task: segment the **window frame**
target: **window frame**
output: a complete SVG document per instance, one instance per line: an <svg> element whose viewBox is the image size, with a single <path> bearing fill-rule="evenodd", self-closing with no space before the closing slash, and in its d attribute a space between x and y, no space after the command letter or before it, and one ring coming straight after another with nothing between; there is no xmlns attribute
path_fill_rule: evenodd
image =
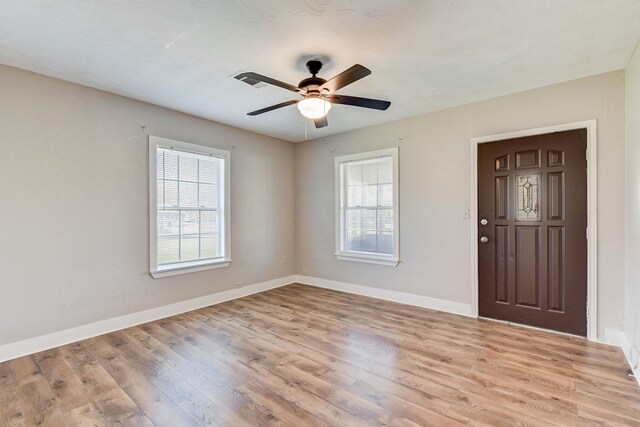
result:
<svg viewBox="0 0 640 427"><path fill-rule="evenodd" d="M335 157L335 255L338 260L359 262L390 266L397 266L399 262L399 172L398 147ZM346 210L344 206L346 189L345 177L343 171L343 166L350 162L371 160L390 155L392 159L392 188L393 194L392 198L393 224L393 253L388 255L373 252L353 251L345 250L346 218Z"/></svg>
<svg viewBox="0 0 640 427"><path fill-rule="evenodd" d="M170 276L226 267L231 264L230 222L230 151L156 136L149 135L149 214L150 236L149 268L151 276L156 279ZM212 156L221 159L223 171L221 175L223 182L222 189L223 193L218 202L219 219L221 223L219 230L220 247L223 252L221 257L203 260L187 261L159 267L157 260L158 255L157 220L158 212L157 187L157 151L159 147L178 150L195 154Z"/></svg>

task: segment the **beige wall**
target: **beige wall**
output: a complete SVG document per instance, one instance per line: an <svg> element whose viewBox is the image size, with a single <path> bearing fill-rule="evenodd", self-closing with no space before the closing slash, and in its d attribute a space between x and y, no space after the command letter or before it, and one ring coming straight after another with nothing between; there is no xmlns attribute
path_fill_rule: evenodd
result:
<svg viewBox="0 0 640 427"><path fill-rule="evenodd" d="M470 138L480 136L590 119L598 119L599 225L599 336L603 339L605 327L619 332L624 326L624 161L624 119L625 73L620 71L542 88L295 145L122 97L0 65L0 221L3 225L0 264L0 345L39 335L296 273L470 304L471 300L471 222L463 217L470 204ZM232 154L232 265L228 268L155 280L148 275L147 139L148 133L231 150ZM335 260L334 254L334 156L391 147L400 146L401 264L396 268ZM640 250L639 240L628 237L627 299L627 312L639 306L637 256ZM627 114L638 114L638 54L627 74ZM627 226L640 230L636 217L640 206L637 185L628 190ZM627 155L640 162L638 121L628 127ZM638 343L637 308L635 318L627 314L626 329L629 339ZM637 178L638 171L627 165L627 179Z"/></svg>
<svg viewBox="0 0 640 427"><path fill-rule="evenodd" d="M636 47L636 51L630 62L626 71L626 188L627 192L626 209L626 277L625 300L625 331L628 342L635 347L634 360L638 360L640 349L640 49Z"/></svg>
<svg viewBox="0 0 640 427"><path fill-rule="evenodd" d="M471 222L462 215L470 206L471 179L470 140L475 137L591 119L598 120L598 165L599 327L598 337L604 338L606 328L623 331L624 279L624 155L625 142L624 113L625 75L622 70L476 103L303 143L296 145L297 270L300 274L471 304ZM396 268L336 260L334 254L334 156L386 148L400 146L400 264Z"/></svg>
<svg viewBox="0 0 640 427"><path fill-rule="evenodd" d="M293 274L295 265L294 238L294 148L291 144L100 91L0 65L0 244L0 345L113 317ZM155 280L148 275L148 144L141 125L145 125L147 133L231 150L232 265L227 268Z"/></svg>

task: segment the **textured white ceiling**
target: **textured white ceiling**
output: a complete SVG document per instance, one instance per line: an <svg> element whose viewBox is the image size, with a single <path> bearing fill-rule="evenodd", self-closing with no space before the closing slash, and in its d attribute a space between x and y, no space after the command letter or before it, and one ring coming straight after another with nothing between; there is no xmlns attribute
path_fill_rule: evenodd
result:
<svg viewBox="0 0 640 427"><path fill-rule="evenodd" d="M624 68L640 35L640 0L231 0L4 0L0 2L0 63L68 80L291 141L305 139L305 122L294 106L250 118L245 113L293 98L297 95L272 86L257 89L229 77L239 71L253 71L294 84L307 76L302 57L325 56L331 60L319 74L327 79L357 62L371 69L374 73L338 93L390 100L393 105L385 112L338 105L329 112L329 127L317 131L311 123L308 129L309 139L545 85Z"/></svg>

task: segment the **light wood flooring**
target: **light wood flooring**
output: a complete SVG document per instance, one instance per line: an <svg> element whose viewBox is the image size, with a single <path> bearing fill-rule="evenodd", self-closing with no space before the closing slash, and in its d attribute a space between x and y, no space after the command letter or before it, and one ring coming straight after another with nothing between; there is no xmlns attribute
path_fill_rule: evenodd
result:
<svg viewBox="0 0 640 427"><path fill-rule="evenodd" d="M233 426L240 425L339 426L560 425L640 425L640 391L619 349L571 337L468 318L296 284L76 343L0 364L0 426Z"/></svg>

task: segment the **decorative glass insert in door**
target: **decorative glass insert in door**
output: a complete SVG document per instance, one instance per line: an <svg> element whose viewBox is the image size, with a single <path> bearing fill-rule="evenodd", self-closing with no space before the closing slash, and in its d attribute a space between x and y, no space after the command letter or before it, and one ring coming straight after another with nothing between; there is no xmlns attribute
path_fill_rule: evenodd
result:
<svg viewBox="0 0 640 427"><path fill-rule="evenodd" d="M540 175L538 174L534 174L530 175L526 175L516 176L516 198L517 202L516 211L516 220L521 221L536 221L540 220L539 198L539 189Z"/></svg>

